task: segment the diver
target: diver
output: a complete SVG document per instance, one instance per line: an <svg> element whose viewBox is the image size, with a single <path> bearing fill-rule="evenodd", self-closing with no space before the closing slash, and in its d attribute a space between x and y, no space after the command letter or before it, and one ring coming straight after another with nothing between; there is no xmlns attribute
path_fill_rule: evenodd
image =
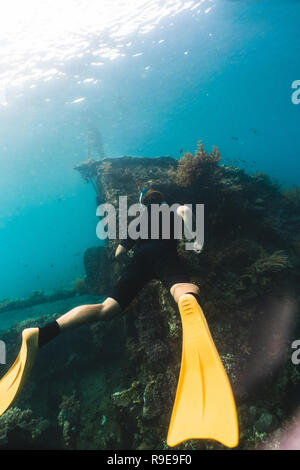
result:
<svg viewBox="0 0 300 470"><path fill-rule="evenodd" d="M168 290L178 306L181 317L183 330L182 363L178 387L168 434L168 445L172 446L188 438L214 438L233 448L237 442L237 424L235 406L229 381L211 337L205 318L200 306L199 287L191 281L189 276L179 258L177 251L178 240L175 233L175 214L171 212L169 238L163 236L161 218L159 222L159 236L154 239L150 236L134 240L130 238L120 240L115 253L115 259L120 258L133 248L133 254L120 279L114 286L111 292L103 303L78 306L43 327L25 329L22 333L22 346L18 357L12 367L0 381L0 416L9 407L25 381L34 362L38 350L61 333L88 323L110 320L125 310L143 287L153 279L159 279ZM161 205L166 203L164 195L158 190L143 188L139 199L147 218L148 233L151 234L152 213L151 209L152 205ZM178 204L176 212L182 223L186 225L191 211L190 207ZM195 242L195 251L200 252L202 248ZM223 401L217 396L222 388ZM210 401L208 390L214 388ZM206 377L206 364L210 374ZM222 410L218 414L216 407ZM205 404L205 414L202 409Z"/></svg>
<svg viewBox="0 0 300 470"><path fill-rule="evenodd" d="M153 240L150 236L146 239L133 240L129 238L120 241L115 253L115 258L122 258L129 250L134 249L134 254L118 283L116 283L112 291L103 303L79 306L66 313L50 324L40 328L38 341L40 348L59 333L89 322L109 320L124 311L142 288L152 279L159 279L170 292L177 304L182 295L189 293L198 296L199 292L199 287L190 282L190 278L180 261L177 252L177 243L172 228L175 223L171 220L170 239L162 239L161 229L158 240ZM148 230L151 234L151 204L160 204L165 203L165 196L159 191L150 189L140 194L140 203L147 209L149 216ZM179 206L177 210L178 215L184 218L189 207Z"/></svg>

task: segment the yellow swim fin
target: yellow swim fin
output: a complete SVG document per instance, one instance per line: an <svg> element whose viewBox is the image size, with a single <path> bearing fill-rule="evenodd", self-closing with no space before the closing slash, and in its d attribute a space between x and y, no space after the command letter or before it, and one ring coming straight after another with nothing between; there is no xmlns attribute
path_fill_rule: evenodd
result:
<svg viewBox="0 0 300 470"><path fill-rule="evenodd" d="M38 348L38 344L39 328L29 328L22 331L22 343L20 351L14 363L8 371L2 378L0 381L0 416L7 410L23 386L34 363Z"/></svg>
<svg viewBox="0 0 300 470"><path fill-rule="evenodd" d="M183 334L181 367L175 400L167 438L167 444L172 447L188 439L214 439L229 447L237 446L239 438L238 423L235 403L229 380L223 366L212 338L204 315L194 296L190 294L186 294L179 299L179 309L181 317Z"/></svg>

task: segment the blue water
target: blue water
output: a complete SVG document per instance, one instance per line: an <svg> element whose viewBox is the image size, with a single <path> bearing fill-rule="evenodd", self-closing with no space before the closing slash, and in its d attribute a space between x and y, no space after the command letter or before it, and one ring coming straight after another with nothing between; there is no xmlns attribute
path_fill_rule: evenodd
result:
<svg viewBox="0 0 300 470"><path fill-rule="evenodd" d="M208 151L216 144L224 161L239 160L239 165L249 172L261 171L267 173L285 187L300 184L300 143L299 139L300 107L292 103L292 82L300 78L299 46L300 42L300 3L296 0L260 0L148 1L144 0L100 2L85 0L59 2L11 0L8 12L1 12L0 83L0 261L1 271L0 298L27 296L34 290L49 290L71 286L75 279L84 275L83 252L87 247L97 246L95 193L91 185L86 185L73 167L88 157L88 132L91 126L97 129L103 140L103 155L111 157L126 155L151 157L168 155L179 158L181 149L193 152L200 138ZM98 3L107 7L105 22ZM100 158L92 148L94 158Z"/></svg>

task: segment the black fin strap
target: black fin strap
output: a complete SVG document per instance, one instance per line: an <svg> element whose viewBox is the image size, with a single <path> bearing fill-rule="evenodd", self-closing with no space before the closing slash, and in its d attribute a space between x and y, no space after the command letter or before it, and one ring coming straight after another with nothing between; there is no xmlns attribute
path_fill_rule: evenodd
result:
<svg viewBox="0 0 300 470"><path fill-rule="evenodd" d="M193 292L189 292L185 293L188 294L193 295L196 299L199 305L200 305L200 298L199 294L197 294Z"/></svg>

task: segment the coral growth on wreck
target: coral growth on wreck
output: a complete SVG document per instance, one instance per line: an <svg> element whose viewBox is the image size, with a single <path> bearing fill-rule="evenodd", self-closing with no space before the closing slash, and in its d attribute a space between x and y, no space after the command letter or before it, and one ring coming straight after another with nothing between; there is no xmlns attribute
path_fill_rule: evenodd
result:
<svg viewBox="0 0 300 470"><path fill-rule="evenodd" d="M12 407L7 410L5 414L0 417L0 450L15 449L13 448L24 449L37 449L42 447L47 448L51 448L51 443L47 442L49 435L50 422L41 418L35 419L31 410L26 408L22 410L16 407Z"/></svg>
<svg viewBox="0 0 300 470"><path fill-rule="evenodd" d="M97 161L91 158L88 159L88 160L79 164L74 167L75 170L79 172L85 182L90 183L92 184L95 190L96 190L96 186L95 182L97 177L97 165L98 165Z"/></svg>
<svg viewBox="0 0 300 470"><path fill-rule="evenodd" d="M80 410L80 403L75 397L75 393L72 393L72 395L62 397L62 401L59 406L58 423L61 428L62 426L62 436L63 442L66 448L71 449L76 449L76 439L78 431L79 418Z"/></svg>
<svg viewBox="0 0 300 470"><path fill-rule="evenodd" d="M199 180L206 178L212 177L213 173L217 171L219 163L221 159L219 151L217 147L214 147L212 151L209 153L206 152L201 141L199 141L198 146L195 152L195 155L193 155L189 152L184 154L184 156L180 159L176 175L176 183L180 186L187 188L194 185L195 183L199 183Z"/></svg>

